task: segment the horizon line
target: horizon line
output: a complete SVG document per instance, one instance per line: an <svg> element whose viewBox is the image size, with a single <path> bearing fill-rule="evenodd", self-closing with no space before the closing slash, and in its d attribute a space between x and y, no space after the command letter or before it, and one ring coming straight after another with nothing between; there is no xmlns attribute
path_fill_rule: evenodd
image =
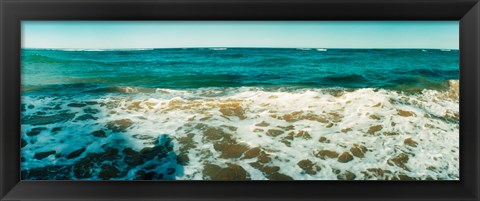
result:
<svg viewBox="0 0 480 201"><path fill-rule="evenodd" d="M366 47L364 48L354 47L348 48L350 47L245 47L239 46L241 47L233 46L206 46L204 47L159 47L137 48L51 48L45 47L47 48L31 47L23 47L20 49L25 49L48 50L144 50L167 49L210 49L214 48L247 49L403 49L436 50L460 50L457 48L434 48L428 47L424 48L414 47L386 48L382 47Z"/></svg>

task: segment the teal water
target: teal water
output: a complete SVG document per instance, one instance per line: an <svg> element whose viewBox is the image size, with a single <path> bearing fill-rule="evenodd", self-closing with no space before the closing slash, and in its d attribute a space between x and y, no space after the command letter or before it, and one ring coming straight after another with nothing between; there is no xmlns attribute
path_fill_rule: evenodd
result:
<svg viewBox="0 0 480 201"><path fill-rule="evenodd" d="M90 50L86 51L23 49L21 59L22 93L21 116L21 177L25 180L308 180L370 179L383 180L413 179L420 180L459 180L459 51L430 49L279 49L257 48L191 48L186 49L110 50Z"/></svg>
<svg viewBox="0 0 480 201"><path fill-rule="evenodd" d="M273 86L305 88L326 88L331 87L354 88L385 88L394 89L398 86L432 88L439 87L438 82L459 78L459 50L450 51L410 49L330 49L326 51L290 49L234 48L223 50L214 50L207 48L191 48L189 49L173 49L90 51L35 50L27 49L22 51L22 85L26 87L40 87L45 90L54 89L59 93L63 90L79 92L120 87L157 88L184 89L208 87Z"/></svg>

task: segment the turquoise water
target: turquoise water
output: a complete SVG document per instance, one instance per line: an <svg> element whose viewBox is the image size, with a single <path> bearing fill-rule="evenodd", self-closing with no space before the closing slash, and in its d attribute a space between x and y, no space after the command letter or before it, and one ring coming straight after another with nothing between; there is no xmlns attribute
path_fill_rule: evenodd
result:
<svg viewBox="0 0 480 201"><path fill-rule="evenodd" d="M247 86L313 88L339 87L348 88L388 88L421 86L427 88L433 88L438 87L438 82L459 78L459 50L450 51L409 49L330 49L326 51L290 49L234 48L218 51L206 48L191 49L162 49L122 51L69 51L47 50L22 50L22 68L23 86L30 87L41 87L46 90L50 89L66 89L55 93L68 92L72 90L76 92L86 92L90 90L121 87L156 88L185 89L207 87L234 87Z"/></svg>
<svg viewBox="0 0 480 201"><path fill-rule="evenodd" d="M459 50L430 49L300 49L236 48L190 48L186 49L103 50L53 50L23 49L21 58L22 92L21 175L24 180L344 180L459 180Z"/></svg>

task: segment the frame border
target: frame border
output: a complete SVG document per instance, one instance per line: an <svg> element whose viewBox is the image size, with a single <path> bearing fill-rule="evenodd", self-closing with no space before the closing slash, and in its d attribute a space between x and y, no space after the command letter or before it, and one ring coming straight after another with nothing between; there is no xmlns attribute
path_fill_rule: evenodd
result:
<svg viewBox="0 0 480 201"><path fill-rule="evenodd" d="M0 0L0 200L171 200L336 200L479 200L480 191L479 156L479 130L480 70L480 3L476 0L299 0L115 0ZM20 25L21 20L460 20L460 86L460 120L460 181L336 181L296 181L292 182L276 181L269 182L261 181L236 182L232 181L41 181L20 181L19 136L20 128Z"/></svg>

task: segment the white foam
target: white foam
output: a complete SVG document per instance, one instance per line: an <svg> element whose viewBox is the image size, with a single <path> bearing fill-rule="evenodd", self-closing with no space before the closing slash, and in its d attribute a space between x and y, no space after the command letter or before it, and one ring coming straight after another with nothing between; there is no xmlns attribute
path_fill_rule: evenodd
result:
<svg viewBox="0 0 480 201"><path fill-rule="evenodd" d="M205 141L201 130L194 128L198 124L206 124L211 127L220 128L229 133L239 142L243 142L253 147L260 147L270 154L272 160L269 165L281 167L278 172L299 180L308 179L314 180L337 179L334 169L355 174L355 179L377 179L364 174L367 169L376 168L391 171L393 176L402 174L420 179L459 179L459 123L447 117L459 113L458 97L448 98L447 92L428 90L411 95L389 90L362 89L335 95L328 89L311 89L266 91L259 88L241 87L243 88L207 88L195 90L178 90L157 89L157 93L147 94L125 94L119 97L96 98L92 100L112 107L92 105L101 112L97 114L98 120L58 123L47 127L63 126L64 130L53 136L46 131L35 137L36 143L22 149L22 154L27 160L21 167L39 167L50 164L56 160L49 158L39 161L32 158L33 154L51 149L53 143L57 152L68 153L80 147L87 147L87 152L100 152L102 145L117 140L120 146L128 146L137 150L152 144L145 144L148 140L133 138L135 134L147 135L156 138L165 133L173 139L175 152L179 153L182 145L177 139L193 133L193 140L198 146L188 151L190 162L184 167L184 175L178 175L176 179L203 179L202 171L205 164L216 164L223 167L228 163L240 164L249 174L251 179L260 180L267 179L266 175L249 164L257 159L219 159L220 153L213 148L214 142ZM320 159L314 155L321 150L330 150L338 153L349 152L353 144L360 144L369 149L364 158L355 157L349 163L341 163L334 159ZM135 123L121 135L110 135L106 138L99 139L90 135L92 131L100 129L108 122L129 118ZM282 140L290 131L275 137L264 134L269 129L277 129L292 125L296 128L292 132L307 131L312 139L294 138L288 147ZM43 99L24 97L24 102L36 106L33 110L28 109L23 115L30 115L47 105L54 105L64 100ZM301 119L289 122L278 117L300 111L305 115L314 115L327 119L332 125L308 119ZM237 103L243 110L243 117L232 115L224 115L220 110L220 104ZM321 170L312 175L306 173L296 164L305 158L320 166ZM408 169L389 164L388 160L403 153L410 157L405 165ZM418 143L416 148L403 144L408 137ZM369 135L370 128L379 125L383 128L379 131ZM29 138L25 134L32 126L23 124L23 137ZM407 111L415 114L410 116L400 116L398 111ZM328 113L335 113L341 117L336 122ZM83 113L80 109L68 108L79 116ZM259 127L254 125L264 121L270 124L265 127ZM56 163L73 164L73 160L56 161ZM329 139L328 143L319 142L320 136ZM229 131L225 126L237 127L237 131ZM140 103L133 109L128 109L135 101ZM257 128L263 129L263 132L253 132ZM346 133L341 131L345 129L352 129ZM61 107L66 108L67 101ZM374 114L378 119L371 119Z"/></svg>

